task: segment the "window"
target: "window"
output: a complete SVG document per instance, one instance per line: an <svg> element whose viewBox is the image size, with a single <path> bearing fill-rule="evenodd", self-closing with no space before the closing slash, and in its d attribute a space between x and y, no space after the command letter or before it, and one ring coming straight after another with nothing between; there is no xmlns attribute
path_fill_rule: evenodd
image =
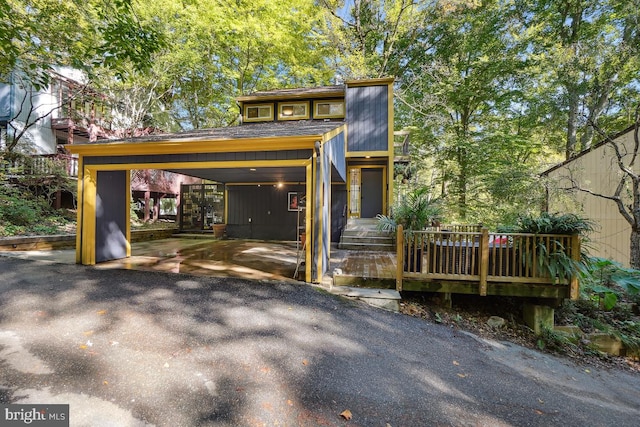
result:
<svg viewBox="0 0 640 427"><path fill-rule="evenodd" d="M248 122L267 121L273 120L273 104L260 104L258 105L253 105L245 106L244 111L244 121Z"/></svg>
<svg viewBox="0 0 640 427"><path fill-rule="evenodd" d="M344 117L344 101L340 100L336 100L332 101L318 101L314 102L314 118L340 118Z"/></svg>
<svg viewBox="0 0 640 427"><path fill-rule="evenodd" d="M290 102L288 103L278 103L278 120L294 120L309 119L309 102Z"/></svg>

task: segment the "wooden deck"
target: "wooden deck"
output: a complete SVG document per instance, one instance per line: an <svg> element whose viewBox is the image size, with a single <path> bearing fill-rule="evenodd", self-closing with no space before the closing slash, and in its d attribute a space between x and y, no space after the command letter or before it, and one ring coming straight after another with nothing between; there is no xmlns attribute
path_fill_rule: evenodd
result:
<svg viewBox="0 0 640 427"><path fill-rule="evenodd" d="M489 233L487 229L471 228L459 228L454 231L435 229L416 232L405 232L399 229L396 238L397 252L358 252L350 251L339 260L338 267L333 276L333 283L338 286L359 286L389 288L395 287L397 291L414 291L528 297L558 299L578 297L579 286L577 277L564 277L548 267L547 258L560 257L578 262L580 254L580 242L578 236L511 233Z"/></svg>

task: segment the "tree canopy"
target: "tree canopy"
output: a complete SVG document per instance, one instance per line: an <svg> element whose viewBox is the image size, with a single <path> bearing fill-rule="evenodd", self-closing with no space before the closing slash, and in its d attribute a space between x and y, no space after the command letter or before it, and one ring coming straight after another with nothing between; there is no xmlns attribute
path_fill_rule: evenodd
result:
<svg viewBox="0 0 640 427"><path fill-rule="evenodd" d="M256 90L321 85L352 78L396 77L396 129L412 129L413 178L434 189L452 220L498 222L539 208L537 174L548 166L591 146L595 137L594 124L610 133L626 127L633 121L633 108L640 100L640 0L299 0L291 1L121 0L8 0L0 3L0 75L19 69L37 85L46 84L46 70L53 65L67 65L84 70L98 89L119 100L129 120L120 127L172 130L227 126L237 121L236 97Z"/></svg>

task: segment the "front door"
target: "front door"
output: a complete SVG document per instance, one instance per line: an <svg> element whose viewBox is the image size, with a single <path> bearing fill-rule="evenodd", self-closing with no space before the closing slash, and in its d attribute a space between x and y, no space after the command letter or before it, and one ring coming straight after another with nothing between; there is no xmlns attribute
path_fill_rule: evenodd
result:
<svg viewBox="0 0 640 427"><path fill-rule="evenodd" d="M374 218L379 214L383 214L383 168L363 168L361 174L361 218Z"/></svg>
<svg viewBox="0 0 640 427"><path fill-rule="evenodd" d="M385 182L384 177L385 167L362 167L358 166L349 168L349 183L348 188L349 210L348 218L373 218L378 214L384 212L384 198Z"/></svg>

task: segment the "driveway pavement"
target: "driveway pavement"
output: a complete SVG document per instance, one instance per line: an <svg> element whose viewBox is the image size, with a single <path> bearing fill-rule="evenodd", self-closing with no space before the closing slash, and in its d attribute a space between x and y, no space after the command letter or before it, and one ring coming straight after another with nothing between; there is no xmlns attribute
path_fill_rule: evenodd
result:
<svg viewBox="0 0 640 427"><path fill-rule="evenodd" d="M131 270L102 270L90 267L0 257L0 403L70 404L70 426L451 426L636 426L640 417L640 375L583 366L508 343L485 340L464 332L343 299L311 286L292 282L207 277ZM349 421L340 415L347 409L352 417Z"/></svg>

